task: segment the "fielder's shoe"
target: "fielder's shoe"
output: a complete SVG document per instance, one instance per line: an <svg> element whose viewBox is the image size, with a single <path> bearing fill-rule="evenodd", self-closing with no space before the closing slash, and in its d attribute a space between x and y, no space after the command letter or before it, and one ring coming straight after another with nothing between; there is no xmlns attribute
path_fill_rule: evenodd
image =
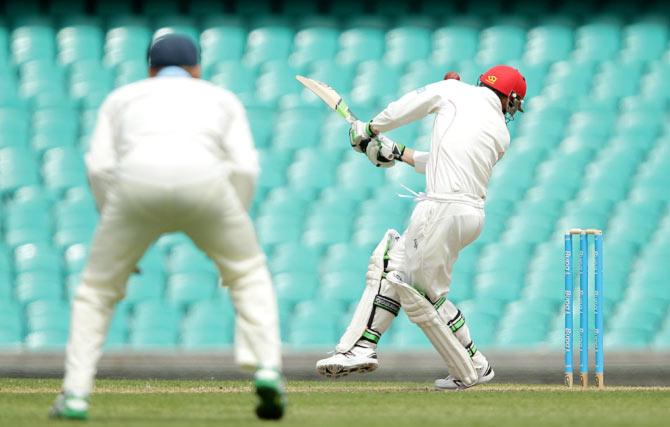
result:
<svg viewBox="0 0 670 427"><path fill-rule="evenodd" d="M351 350L343 353L338 353L326 359L319 360L316 365L316 369L318 373L329 378L338 378L355 372L364 373L374 371L378 366L378 362L376 353L374 349L358 346L354 346Z"/></svg>
<svg viewBox="0 0 670 427"><path fill-rule="evenodd" d="M466 386L459 380L450 375L445 378L435 380L434 385L436 389L441 390L460 390L465 389L471 387L475 385L482 384L486 383L490 381L494 378L495 374L489 363L486 367L478 370L479 377L476 383L471 386Z"/></svg>
<svg viewBox="0 0 670 427"><path fill-rule="evenodd" d="M49 416L52 418L70 419L77 420L85 420L88 416L89 403L88 396L77 396L73 394L62 392L57 397L49 412Z"/></svg>
<svg viewBox="0 0 670 427"><path fill-rule="evenodd" d="M259 369L254 376L254 382L256 393L259 397L260 401L256 409L257 416L262 419L277 420L283 417L286 406L286 401L283 378L279 372L271 369Z"/></svg>

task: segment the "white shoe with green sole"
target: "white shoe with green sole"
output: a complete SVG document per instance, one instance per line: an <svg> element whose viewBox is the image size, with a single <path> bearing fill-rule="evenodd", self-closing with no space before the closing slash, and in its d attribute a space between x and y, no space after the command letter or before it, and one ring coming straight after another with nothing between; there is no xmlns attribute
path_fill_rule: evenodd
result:
<svg viewBox="0 0 670 427"><path fill-rule="evenodd" d="M49 416L52 418L79 420L86 420L88 416L89 401L88 396L77 396L69 393L61 392L57 397L49 412Z"/></svg>

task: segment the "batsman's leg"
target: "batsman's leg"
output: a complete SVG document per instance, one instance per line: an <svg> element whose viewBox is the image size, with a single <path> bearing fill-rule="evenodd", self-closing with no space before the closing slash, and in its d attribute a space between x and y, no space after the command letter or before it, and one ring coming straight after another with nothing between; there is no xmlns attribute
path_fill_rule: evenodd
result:
<svg viewBox="0 0 670 427"><path fill-rule="evenodd" d="M460 343L467 351L473 362L478 375L477 385L491 381L495 374L487 359L481 351L480 352L472 339L464 317L461 311L450 301L445 299L438 311L443 319L448 319L447 324ZM450 390L464 388L452 374L444 378L435 380L435 388Z"/></svg>
<svg viewBox="0 0 670 427"><path fill-rule="evenodd" d="M449 388L460 383L460 388L477 383L489 381L493 378L493 372L484 356L473 343L463 315L447 298L451 282L451 272L461 250L477 238L483 225L483 215L480 209L464 204L454 203L425 202L417 206L406 235L415 244L406 247L406 257L408 266L410 283L420 289L433 304L442 323L446 324L456 339L444 341L449 345L458 345L463 347L466 352L457 354L468 354L477 373L476 381L472 383L451 375L435 382L439 388Z"/></svg>
<svg viewBox="0 0 670 427"><path fill-rule="evenodd" d="M384 277L386 269L397 259L402 258L403 254L402 250L403 240L395 230L388 230L370 257L365 289L348 327L336 348L336 354L330 357L318 361L316 365L317 372L329 378L336 378L356 372L363 373L375 370L378 365L376 347L382 335L388 328L400 309L400 304L395 290Z"/></svg>

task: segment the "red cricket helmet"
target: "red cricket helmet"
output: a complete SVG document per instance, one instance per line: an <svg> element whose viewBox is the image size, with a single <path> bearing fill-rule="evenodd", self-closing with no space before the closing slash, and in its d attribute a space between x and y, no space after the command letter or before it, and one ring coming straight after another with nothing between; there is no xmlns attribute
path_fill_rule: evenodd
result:
<svg viewBox="0 0 670 427"><path fill-rule="evenodd" d="M512 67L504 65L496 65L488 70L479 77L480 84L488 87L508 97L511 104L506 109L512 116L517 110L523 112L522 101L526 94L527 87L525 78L518 70Z"/></svg>
<svg viewBox="0 0 670 427"><path fill-rule="evenodd" d="M513 91L516 94L519 99L524 99L526 92L526 81L522 74L516 69L512 67L504 65L496 65L488 70L480 76L480 81L482 84L494 89L506 96L510 96Z"/></svg>

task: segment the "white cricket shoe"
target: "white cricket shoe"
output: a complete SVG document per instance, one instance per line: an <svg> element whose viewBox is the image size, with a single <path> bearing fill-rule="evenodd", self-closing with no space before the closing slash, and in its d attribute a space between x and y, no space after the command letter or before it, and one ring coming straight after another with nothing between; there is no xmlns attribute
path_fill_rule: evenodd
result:
<svg viewBox="0 0 670 427"><path fill-rule="evenodd" d="M343 353L337 353L330 357L319 360L316 364L316 369L319 374L329 378L338 378L353 373L364 373L374 371L378 366L378 362L376 353L374 349L358 346L354 346L351 350Z"/></svg>
<svg viewBox="0 0 670 427"><path fill-rule="evenodd" d="M486 367L478 370L479 376L477 382L470 386L466 386L459 380L450 375L445 378L437 379L434 383L435 388L439 390L461 390L466 389L475 385L482 384L486 383L490 381L494 378L495 374L489 363Z"/></svg>

